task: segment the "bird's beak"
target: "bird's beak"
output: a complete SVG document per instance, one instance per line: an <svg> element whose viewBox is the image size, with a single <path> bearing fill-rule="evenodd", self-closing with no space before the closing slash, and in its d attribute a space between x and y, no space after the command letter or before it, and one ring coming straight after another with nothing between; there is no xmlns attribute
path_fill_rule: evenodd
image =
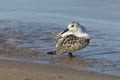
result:
<svg viewBox="0 0 120 80"><path fill-rule="evenodd" d="M69 31L68 28L61 33L62 34L66 32Z"/></svg>

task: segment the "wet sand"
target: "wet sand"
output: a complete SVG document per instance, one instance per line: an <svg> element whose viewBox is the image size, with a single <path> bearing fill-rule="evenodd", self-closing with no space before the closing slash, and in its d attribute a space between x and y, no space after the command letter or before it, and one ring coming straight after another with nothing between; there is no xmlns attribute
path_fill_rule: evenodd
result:
<svg viewBox="0 0 120 80"><path fill-rule="evenodd" d="M83 70L78 70L74 69L56 65L46 64L39 64L30 62L14 61L4 60L0 60L0 79L3 80L120 80L120 77L108 75L102 74L97 73Z"/></svg>

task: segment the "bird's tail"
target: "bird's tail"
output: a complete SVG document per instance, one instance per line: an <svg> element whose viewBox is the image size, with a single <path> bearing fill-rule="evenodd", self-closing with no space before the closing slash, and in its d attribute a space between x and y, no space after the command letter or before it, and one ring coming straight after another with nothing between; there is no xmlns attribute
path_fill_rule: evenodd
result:
<svg viewBox="0 0 120 80"><path fill-rule="evenodd" d="M41 40L55 40L56 41L61 38L60 33L52 32L51 31L52 36Z"/></svg>

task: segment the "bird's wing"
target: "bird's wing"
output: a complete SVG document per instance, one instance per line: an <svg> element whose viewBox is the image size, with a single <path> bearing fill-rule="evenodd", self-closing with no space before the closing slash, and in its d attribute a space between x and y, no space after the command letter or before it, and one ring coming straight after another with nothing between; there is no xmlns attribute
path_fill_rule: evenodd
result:
<svg viewBox="0 0 120 80"><path fill-rule="evenodd" d="M68 52L68 51L73 51L73 49L75 50L74 48L77 48L73 46L77 46L78 44L77 44L79 41L78 37L75 36L72 34L71 35L68 35L58 40L58 43L56 44L56 48L57 48L58 53ZM72 49L73 48L73 49Z"/></svg>
<svg viewBox="0 0 120 80"><path fill-rule="evenodd" d="M80 50L86 47L89 43L90 39L85 37L76 37L75 35L71 34L72 35L68 35L58 40L58 42L56 46L57 49L56 52L59 53L71 52Z"/></svg>

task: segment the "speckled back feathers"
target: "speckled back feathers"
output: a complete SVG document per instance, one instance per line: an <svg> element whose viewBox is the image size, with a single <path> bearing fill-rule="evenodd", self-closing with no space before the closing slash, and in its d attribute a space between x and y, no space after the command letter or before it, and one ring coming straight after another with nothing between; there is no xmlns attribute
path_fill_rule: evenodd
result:
<svg viewBox="0 0 120 80"><path fill-rule="evenodd" d="M65 36L61 43L58 43L57 52L58 53L66 53L67 51L67 53L80 50L86 47L89 43L90 39L85 37L77 37L72 34L71 35Z"/></svg>

